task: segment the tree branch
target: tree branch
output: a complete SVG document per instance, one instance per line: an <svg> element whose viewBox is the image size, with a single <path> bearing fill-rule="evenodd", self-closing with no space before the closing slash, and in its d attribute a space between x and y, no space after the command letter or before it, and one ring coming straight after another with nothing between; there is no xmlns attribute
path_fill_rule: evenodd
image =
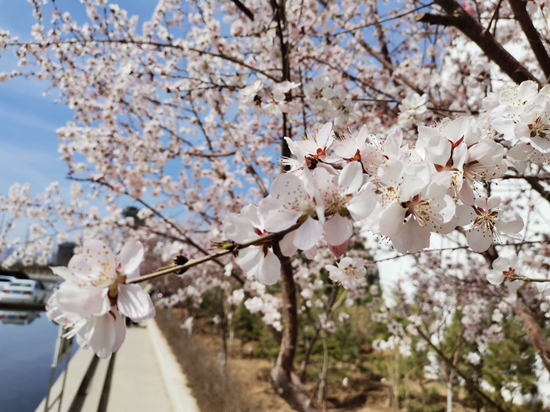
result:
<svg viewBox="0 0 550 412"><path fill-rule="evenodd" d="M502 71L506 73L511 79L518 83L528 80L534 81L540 85L540 83L533 75L530 71L517 60L499 43L495 39L478 21L465 10L454 0L437 0L434 2L444 9L446 13L446 22L451 22L453 26L458 29L480 47L488 58L498 65ZM428 20L433 17L427 17Z"/></svg>
<svg viewBox="0 0 550 412"><path fill-rule="evenodd" d="M550 78L550 57L541 39L539 31L535 28L531 19L526 9L526 2L522 0L510 0L510 4L513 12L523 31L546 77Z"/></svg>
<svg viewBox="0 0 550 412"><path fill-rule="evenodd" d="M213 260L215 261L217 258L256 245L264 245L273 241L274 251L278 246L278 241L285 235L295 230L300 227L302 223L298 223L283 231L282 232L272 233L241 243L224 242L224 250L204 256L200 258L190 260L182 265L176 265L156 271L152 273L135 278L126 281L127 284L137 283L156 278L171 273L182 272L191 267Z"/></svg>
<svg viewBox="0 0 550 412"><path fill-rule="evenodd" d="M529 338L529 339L535 348L543 363L547 370L550 371L550 344L542 329L534 317L530 309L525 303L523 295L518 292L518 296L516 300L516 305L513 307L516 314L522 322Z"/></svg>
<svg viewBox="0 0 550 412"><path fill-rule="evenodd" d="M254 21L254 16L252 12L239 0L230 0L251 20L252 21Z"/></svg>
<svg viewBox="0 0 550 412"><path fill-rule="evenodd" d="M416 15L414 19L418 22L434 25L440 25L446 27L455 26L457 19L453 16L423 12Z"/></svg>
<svg viewBox="0 0 550 412"><path fill-rule="evenodd" d="M302 383L294 372L293 362L296 350L298 330L298 321L296 295L296 288L293 277L293 269L289 258L282 255L279 245L275 242L274 247L274 252L281 262L281 276L280 281L282 290L283 304L283 316L284 328L278 357L275 365L271 372L272 383L277 393L294 409L301 412L317 411L321 408L310 393L303 387Z"/></svg>

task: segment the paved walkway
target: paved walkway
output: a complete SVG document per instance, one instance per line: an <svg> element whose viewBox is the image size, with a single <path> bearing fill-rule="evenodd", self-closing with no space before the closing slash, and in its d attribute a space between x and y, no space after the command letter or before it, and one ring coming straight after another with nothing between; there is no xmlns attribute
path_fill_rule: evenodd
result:
<svg viewBox="0 0 550 412"><path fill-rule="evenodd" d="M145 326L128 328L125 342L115 357L113 371L106 412L200 412L196 402L186 384L186 380L177 361L164 337L155 322L151 321Z"/></svg>
<svg viewBox="0 0 550 412"><path fill-rule="evenodd" d="M150 337L148 327L132 327L127 329L126 340L116 355L114 360L113 373L108 398L107 412L132 412L145 411L174 412L171 406L161 373L160 367Z"/></svg>
<svg viewBox="0 0 550 412"><path fill-rule="evenodd" d="M79 349L70 363L61 412L98 412L100 404L106 404L105 412L200 412L188 386L184 375L166 340L153 319L147 325L128 328L125 341L121 348L111 360L97 360L95 368L92 367L94 355L90 350ZM52 399L60 391L62 376L52 388ZM88 370L93 371L93 375L89 377L89 382L85 377ZM108 371L112 367L112 379L107 379ZM36 411L44 412L44 401ZM80 388L84 381L85 388ZM57 405L53 410L57 412Z"/></svg>

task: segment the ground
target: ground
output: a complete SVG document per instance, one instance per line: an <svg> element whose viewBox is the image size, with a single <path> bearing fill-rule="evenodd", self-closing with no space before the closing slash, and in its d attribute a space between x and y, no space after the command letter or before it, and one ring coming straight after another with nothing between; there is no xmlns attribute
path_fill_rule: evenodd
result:
<svg viewBox="0 0 550 412"><path fill-rule="evenodd" d="M186 375L193 394L203 412L246 412L251 411L289 412L293 410L272 389L269 380L269 374L274 362L264 359L253 358L246 355L249 351L246 345L242 345L235 339L229 346L229 358L225 366L222 366L223 356L220 337L216 333L216 329L206 322L199 320L195 322L193 333L189 338L186 330L180 328L181 316L176 308L171 312L161 311L156 318L160 328L165 334ZM395 412L394 408L387 408L388 387L377 380L354 380L354 387L333 386L328 388L327 411L340 412Z"/></svg>

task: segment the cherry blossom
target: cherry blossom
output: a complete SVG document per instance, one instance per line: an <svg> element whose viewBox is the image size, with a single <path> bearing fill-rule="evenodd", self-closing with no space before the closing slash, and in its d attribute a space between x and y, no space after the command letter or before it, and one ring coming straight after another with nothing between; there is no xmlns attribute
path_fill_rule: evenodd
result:
<svg viewBox="0 0 550 412"><path fill-rule="evenodd" d="M325 206L317 188L310 173L306 170L301 179L290 173L278 176L272 184L270 196L263 200L260 206L260 211L265 222L264 229L270 232L277 232L285 230L296 224L301 220L305 220L293 235L293 244L297 249L308 250L313 248L321 237L325 218Z"/></svg>
<svg viewBox="0 0 550 412"><path fill-rule="evenodd" d="M327 156L327 150L335 140L333 134L333 126L331 121L322 126L319 130L312 135L308 135L302 140L297 142L288 137L284 137L292 153L297 157L298 161L291 161L294 159L283 159L283 164L287 164L293 167L293 168L306 166L308 168L314 168L318 162L326 160Z"/></svg>
<svg viewBox="0 0 550 412"><path fill-rule="evenodd" d="M425 114L428 110L426 104L428 101L428 97L426 93L421 96L417 93L409 93L406 98L402 100L399 106L400 112L398 119L399 125L405 128L409 128L418 125L423 119Z"/></svg>
<svg viewBox="0 0 550 412"><path fill-rule="evenodd" d="M60 292L56 291L49 299L46 306L46 313L48 318L62 326L66 331L63 336L68 339L76 336L77 344L84 348L91 348L97 356L103 359L107 359L121 347L125 338L126 330L126 326L120 313L116 307L112 307L107 313L97 316L88 313L76 304L67 300L66 298L60 298Z"/></svg>
<svg viewBox="0 0 550 412"><path fill-rule="evenodd" d="M0 246L7 256L3 264L47 262L55 247L55 238L81 241L101 236L117 248L129 238L142 239L151 271L170 262L174 255L204 256L212 244L236 248L181 275L183 286L160 302L169 306L188 301L197 306L211 290L222 291L231 305L242 303L278 331L294 306L281 303L298 284L305 308L326 309L324 282L319 273L334 263L334 255L361 260L393 251L414 253L415 264L409 268L419 296L419 318L429 321L432 339L458 306L463 313L464 339L485 346L503 336L495 320L488 328L480 320L495 307L515 313L530 333L538 327L531 312L520 312L520 305L498 306L505 298L498 288L487 287L482 271L487 262L477 253L501 237L524 230L517 214L539 216L547 197L548 165L547 143L549 86L539 87L548 76L529 40L549 40L544 11L529 3L526 10L540 36L524 36L509 4L446 2L461 13L449 14L443 1L422 5L408 0L396 7L346 1L333 3L286 2L282 9L274 2L247 2L251 18L232 2L194 4L160 0L149 20L132 16L118 6L85 0L77 19L48 3L33 0L32 42L22 42L9 33L0 31L1 57L13 52L13 66L0 75L0 81L26 77L47 83L48 92L73 112L74 118L58 130L60 156L75 181L67 196L62 185L52 185L39 195L24 185L14 185L0 200L6 218ZM70 324L80 342L106 354L117 348L119 317L133 309L125 307L125 271L109 263L111 276L90 278L65 270L68 280L48 307L60 308L55 317ZM532 254L521 264L544 274L543 230L541 222L528 224L524 234L532 243L511 246L494 242L493 257L511 247L521 247ZM279 281L280 263L273 250L276 242L292 269L283 280L291 286L275 296L264 286ZM297 387L294 394L306 394L297 378L288 386L289 362L272 370L280 389ZM416 254L442 237L458 249L452 254ZM414 349L400 328L389 321L392 338L388 349L403 345L404 354ZM490 22L483 44L462 32L480 23ZM323 313L312 315L327 334L337 327L336 318ZM12 227L32 219L26 241L11 235ZM516 296L533 302L545 293L527 285ZM297 188L301 196L274 197L284 181ZM346 306L368 293L366 286L347 290ZM292 359L296 342L281 343L281 353ZM509 213L503 212L489 197L498 190ZM106 333L88 334L86 327L97 324ZM452 28L433 24L448 17L455 23ZM280 157L291 170L283 174L275 160ZM140 206L138 213L125 213L126 204ZM346 249L354 228L356 248ZM237 245L252 240L256 242L247 248ZM295 223L301 227L282 237ZM515 289L523 282L506 282ZM390 314L373 310L373 317ZM403 303L401 317L408 317Z"/></svg>
<svg viewBox="0 0 550 412"><path fill-rule="evenodd" d="M155 309L148 294L138 285L125 284L126 280L139 277L139 266L142 261L144 253L142 243L135 241L126 242L118 257L119 263L115 263L114 254L108 246L99 240L88 240L83 243L83 253L73 256L69 263L69 267L52 267L53 272L65 279L48 303L49 308L48 315L51 319L73 330L72 335L77 334L81 342L90 345L99 356L105 357L119 348L124 336L120 330L121 314L130 318L137 323L145 322L155 316ZM102 340L103 333L106 340Z"/></svg>
<svg viewBox="0 0 550 412"><path fill-rule="evenodd" d="M358 286L364 284L365 278L367 271L362 261L356 258L344 257L337 264L337 266L331 265L327 265L326 268L329 272L329 276L333 281L342 285L346 289L354 289Z"/></svg>
<svg viewBox="0 0 550 412"><path fill-rule="evenodd" d="M516 270L518 261L517 255L510 258L500 257L495 260L492 265L493 269L487 276L487 280L491 283L497 285L501 284L505 278L516 275Z"/></svg>
<svg viewBox="0 0 550 412"><path fill-rule="evenodd" d="M472 227L465 233L468 241L468 245L476 252L484 252L492 245L495 238L499 240L502 235L513 236L517 235L523 228L523 221L519 215L507 213L500 209L501 197L495 196L490 198L480 199L476 200L474 207L469 212L473 219Z"/></svg>
<svg viewBox="0 0 550 412"><path fill-rule="evenodd" d="M455 209L455 204L447 193L451 183L451 175L447 173L439 173L430 175L423 166L419 165L405 169L398 163L389 164L383 169L384 173L381 180L395 186L396 179L400 179L396 189L392 188L387 194L389 202L386 207L381 213L379 222L380 234L390 237L397 250L401 252L418 251L429 246L431 231L442 230L444 224L450 221L454 215Z"/></svg>
<svg viewBox="0 0 550 412"><path fill-rule="evenodd" d="M326 216L330 216L324 224L323 233L329 247L337 248L346 243L352 234L352 223L348 216L357 221L367 218L374 209L377 202L377 196L371 189L369 185L364 184L362 169L358 162L351 162L336 176L331 174L323 168L316 169L314 178L322 197Z"/></svg>
<svg viewBox="0 0 550 412"><path fill-rule="evenodd" d="M270 285L276 283L279 278L281 265L279 260L275 255L269 243L268 244L253 246L239 251L236 261L239 266L248 273L248 277L254 277L262 283ZM223 222L223 229L225 236L229 239L239 243L252 240L266 234L264 220L257 207L252 204L243 208L240 214L231 214L226 217Z"/></svg>

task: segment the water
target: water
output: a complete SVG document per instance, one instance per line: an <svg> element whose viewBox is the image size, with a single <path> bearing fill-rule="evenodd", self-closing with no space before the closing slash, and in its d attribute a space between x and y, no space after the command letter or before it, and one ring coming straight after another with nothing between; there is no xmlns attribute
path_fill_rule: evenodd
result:
<svg viewBox="0 0 550 412"><path fill-rule="evenodd" d="M41 401L46 395L50 376L52 359L59 327L52 323L43 312L0 311L0 412L34 412ZM58 373L62 370L60 366ZM62 364L63 368L66 360ZM57 407L52 410L57 411Z"/></svg>

